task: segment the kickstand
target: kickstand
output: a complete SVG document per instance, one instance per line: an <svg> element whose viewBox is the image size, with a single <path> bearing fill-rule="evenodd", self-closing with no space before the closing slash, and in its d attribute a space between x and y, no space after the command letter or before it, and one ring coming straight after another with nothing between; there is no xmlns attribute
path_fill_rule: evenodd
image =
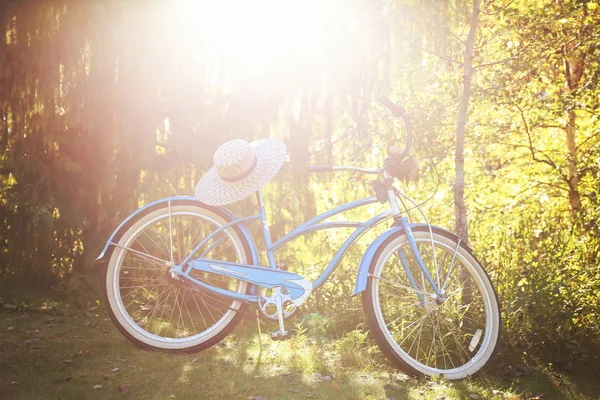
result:
<svg viewBox="0 0 600 400"><path fill-rule="evenodd" d="M256 313L256 318L258 330L259 351L259 355L262 354L262 344L260 320L259 314L259 310L257 308Z"/></svg>

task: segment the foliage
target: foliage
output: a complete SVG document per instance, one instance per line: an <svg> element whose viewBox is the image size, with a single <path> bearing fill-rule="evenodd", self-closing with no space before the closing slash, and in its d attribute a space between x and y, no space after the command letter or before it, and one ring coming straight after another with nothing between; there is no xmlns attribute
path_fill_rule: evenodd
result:
<svg viewBox="0 0 600 400"><path fill-rule="evenodd" d="M255 64L212 43L204 31L186 28L205 25L166 3L107 0L102 2L57 0L41 2L11 1L0 3L0 283L55 286L78 274L87 273L110 232L137 207L164 196L192 194L195 182L211 164L215 147L236 136L249 140L267 136L283 137L290 151L290 164L265 191L275 239L318 212L371 193L363 178L352 174L309 178L303 173L306 163L381 165L387 143L398 143L402 129L374 99L383 92L407 106L416 129L415 153L421 160L421 180L403 189L420 202L434 196L423 207L433 224L450 227L455 224L452 210L456 113L461 94L464 54L471 4L463 1L345 1L321 15L328 42L317 40L308 55L288 46ZM468 115L465 148L465 191L469 222L469 242L497 285L509 344L540 352L566 366L585 349L599 346L600 320L598 308L600 233L600 122L598 118L600 59L600 11L597 1L505 1L484 2L475 40L473 94ZM354 330L361 320L359 300L350 298L356 268L366 247L386 226L379 226L348 254L332 278L311 300L310 308L328 317L335 335ZM289 268L313 279L323 270L349 231L337 230L295 240L277 255ZM254 209L250 199L230 207L239 215ZM346 216L362 219L373 209ZM256 38L249 33L244 43L249 47ZM260 40L274 42L276 34Z"/></svg>
<svg viewBox="0 0 600 400"><path fill-rule="evenodd" d="M502 8L492 6L494 25L483 26L484 45L480 54L476 94L479 107L473 111L473 151L471 177L472 209L476 216L471 222L477 236L473 241L477 251L494 276L505 311L506 328L513 343L525 348L541 350L551 360L567 365L580 356L581 348L597 348L597 337L600 321L597 311L597 289L599 284L598 249L600 242L597 228L598 206L597 195L600 184L598 172L598 150L600 127L597 120L598 88L597 72L600 59L597 25L599 17L596 2L513 2Z"/></svg>
<svg viewBox="0 0 600 400"><path fill-rule="evenodd" d="M368 333L355 330L350 332L336 342L336 348L340 355L340 362L346 367L355 367L363 365L364 360L368 358L368 354L366 348Z"/></svg>

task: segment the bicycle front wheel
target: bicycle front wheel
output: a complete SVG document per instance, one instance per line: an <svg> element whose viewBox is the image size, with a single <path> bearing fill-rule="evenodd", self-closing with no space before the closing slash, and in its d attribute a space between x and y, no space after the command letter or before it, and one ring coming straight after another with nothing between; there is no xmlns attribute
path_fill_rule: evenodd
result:
<svg viewBox="0 0 600 400"><path fill-rule="evenodd" d="M129 340L144 348L172 351L195 351L204 349L223 339L238 323L244 304L193 286L171 275L169 271L172 265L181 263L201 242L217 229L229 222L229 218L217 209L199 204L173 202L170 207L166 204L139 217L131 225L120 238L110 257L106 270L105 291L110 316L118 328ZM247 241L237 227L230 227L217 234L192 256L246 264L252 258ZM249 284L243 281L192 270L190 274L195 279L226 290L241 293L249 293Z"/></svg>
<svg viewBox="0 0 600 400"><path fill-rule="evenodd" d="M428 228L415 228L413 235L423 263L428 268L435 284L445 295L441 298L436 298L434 291L421 269L405 234L401 232L388 238L377 250L370 266L368 286L363 295L363 306L371 333L375 341L389 360L409 374L433 376L442 375L449 379L460 379L476 373L488 362L495 350L499 335L501 321L497 297L491 281L481 265L468 249L459 245L458 237L434 227L431 234Z"/></svg>

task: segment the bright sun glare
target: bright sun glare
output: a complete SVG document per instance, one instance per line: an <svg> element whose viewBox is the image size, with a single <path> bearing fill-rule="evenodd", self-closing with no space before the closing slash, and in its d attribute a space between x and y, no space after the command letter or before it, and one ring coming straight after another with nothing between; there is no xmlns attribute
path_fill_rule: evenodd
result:
<svg viewBox="0 0 600 400"><path fill-rule="evenodd" d="M317 0L260 0L246 1L242 0L214 1L179 0L168 4L171 8L168 18L173 29L169 33L176 42L183 44L192 51L195 47L205 52L227 59L229 63L241 63L245 65L249 75L260 73L272 62L305 62L309 58L311 62L327 62L331 52L343 41L347 39L347 31L358 27L348 8L337 2Z"/></svg>

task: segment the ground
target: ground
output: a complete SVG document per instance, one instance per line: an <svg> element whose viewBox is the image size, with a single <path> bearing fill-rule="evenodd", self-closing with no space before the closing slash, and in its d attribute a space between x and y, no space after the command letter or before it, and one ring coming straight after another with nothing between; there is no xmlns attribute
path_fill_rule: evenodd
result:
<svg viewBox="0 0 600 400"><path fill-rule="evenodd" d="M50 294L26 301L4 296L0 310L0 399L299 399L529 399L594 399L599 391L595 379L585 379L580 375L565 375L542 363L493 366L475 378L451 382L439 379L416 379L405 375L388 364L366 334L356 331L335 339L321 337L303 329L287 342L272 342L265 333L270 327L264 326L260 342L255 320L247 319L229 336L217 346L196 354L170 354L141 350L125 340L113 325L99 303L74 304L61 295Z"/></svg>

